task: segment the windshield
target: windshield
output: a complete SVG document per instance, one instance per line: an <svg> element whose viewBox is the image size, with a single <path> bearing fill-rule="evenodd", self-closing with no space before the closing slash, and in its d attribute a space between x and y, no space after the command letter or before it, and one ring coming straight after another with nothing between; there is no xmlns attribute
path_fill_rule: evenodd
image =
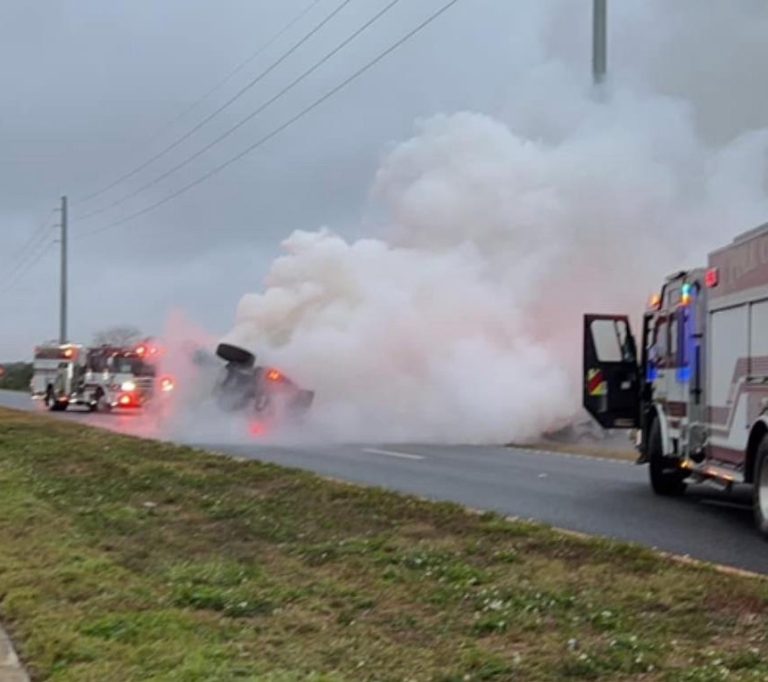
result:
<svg viewBox="0 0 768 682"><path fill-rule="evenodd" d="M138 357L118 357L112 357L112 371L117 374L131 374L135 376L155 376L155 368L144 362Z"/></svg>

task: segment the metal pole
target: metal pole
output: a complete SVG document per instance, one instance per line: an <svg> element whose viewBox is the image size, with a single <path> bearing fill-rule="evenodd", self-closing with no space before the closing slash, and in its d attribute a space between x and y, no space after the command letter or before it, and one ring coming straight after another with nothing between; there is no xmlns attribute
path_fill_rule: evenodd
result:
<svg viewBox="0 0 768 682"><path fill-rule="evenodd" d="M67 205L67 196L62 196L61 201L61 266L60 297L60 322L59 341L62 345L67 343L67 264L67 230L68 226Z"/></svg>
<svg viewBox="0 0 768 682"><path fill-rule="evenodd" d="M603 83L605 79L607 71L607 0L594 0L593 9L593 77L595 86Z"/></svg>

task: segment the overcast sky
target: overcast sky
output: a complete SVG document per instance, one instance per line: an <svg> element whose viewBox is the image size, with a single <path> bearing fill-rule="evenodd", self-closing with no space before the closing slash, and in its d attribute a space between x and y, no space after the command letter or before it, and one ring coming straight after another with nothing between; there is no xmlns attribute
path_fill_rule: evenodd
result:
<svg viewBox="0 0 768 682"><path fill-rule="evenodd" d="M0 360L29 357L33 344L58 335L58 260L54 247L38 260L24 247L39 227L54 224L59 197L66 193L71 199L70 338L88 344L96 330L116 324L134 324L148 333L160 333L169 313L176 309L216 333L228 329L241 294L259 289L268 265L291 230L327 226L350 237L369 232L373 214L369 191L381 159L398 142L412 134L416 118L468 109L506 118L515 109L517 80L542 72L541 87L546 87L546 65L556 61L578 65L586 88L589 84L591 0L462 0L411 41L301 121L219 175L139 219L89 235L162 198L248 146L349 75L443 4L446 0L403 0L362 36L283 99L182 170L130 200L87 221L77 217L115 201L187 157L262 104L391 0L352 0L324 29L244 96L165 157L91 202L78 201L157 153L222 104L342 2L321 0L286 34L202 104L177 121L176 117L269 40L311 0L163 0L45 0L4 0L0 12ZM766 45L768 4L759 0L613 0L611 11L611 79L645 80L651 88L690 100L703 137L715 144L765 124L768 104Z"/></svg>

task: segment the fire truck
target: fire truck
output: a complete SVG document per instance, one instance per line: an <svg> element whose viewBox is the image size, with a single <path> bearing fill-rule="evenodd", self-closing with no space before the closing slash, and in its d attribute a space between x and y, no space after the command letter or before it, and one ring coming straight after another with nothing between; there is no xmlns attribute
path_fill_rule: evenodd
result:
<svg viewBox="0 0 768 682"><path fill-rule="evenodd" d="M639 455L638 463L648 463L651 487L659 495L682 495L688 482L712 482L729 490L736 484L752 484L755 525L768 538L768 223L741 235L730 244L709 254L707 266L671 274L643 313L639 348L631 331L629 315L589 314L584 319L584 362L583 405L604 428L632 429Z"/></svg>
<svg viewBox="0 0 768 682"><path fill-rule="evenodd" d="M89 348L79 345L68 344L59 346L39 347L35 349L31 390L32 398L44 400L51 411L62 411L73 405L85 406L92 411L109 411L114 408L139 408L147 404L153 397L158 389L166 393L174 388L173 380L168 377L158 378L152 350L156 347L146 344L141 344L135 348L104 346Z"/></svg>

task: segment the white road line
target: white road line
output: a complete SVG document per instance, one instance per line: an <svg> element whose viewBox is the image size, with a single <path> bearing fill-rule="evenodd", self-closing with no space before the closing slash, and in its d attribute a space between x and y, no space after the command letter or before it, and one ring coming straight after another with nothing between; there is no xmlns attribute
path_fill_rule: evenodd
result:
<svg viewBox="0 0 768 682"><path fill-rule="evenodd" d="M363 451L367 453L381 455L410 460L425 460L424 456L417 455L387 450L383 450L374 448L363 448Z"/></svg>

